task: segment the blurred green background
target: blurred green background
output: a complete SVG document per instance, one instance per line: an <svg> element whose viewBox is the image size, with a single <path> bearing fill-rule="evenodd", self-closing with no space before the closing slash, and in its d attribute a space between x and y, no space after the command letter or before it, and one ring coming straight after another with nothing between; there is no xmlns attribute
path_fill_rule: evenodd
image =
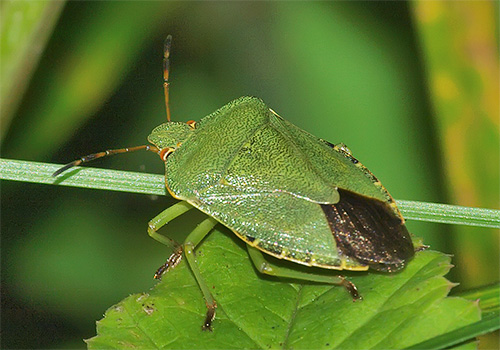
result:
<svg viewBox="0 0 500 350"><path fill-rule="evenodd" d="M173 35L171 62L171 107L174 121L198 120L240 95L260 96L278 114L311 133L333 143L345 142L360 161L376 174L395 198L491 208L499 208L498 2L492 2L184 2L60 2L2 1L1 5L1 153L4 158L63 163L96 151L144 144L150 131L165 120L162 84L162 46L167 33ZM84 348L83 339L95 335L95 323L108 307L130 294L147 290L154 285L153 274L170 253L146 234L146 222L174 201L170 198L1 181L1 294L2 348ZM407 227L434 249L453 254L455 267L449 278L465 289L499 280L498 231L410 221ZM153 154L143 152L107 159L90 165L162 174L164 164ZM183 232L181 222L172 231Z"/></svg>

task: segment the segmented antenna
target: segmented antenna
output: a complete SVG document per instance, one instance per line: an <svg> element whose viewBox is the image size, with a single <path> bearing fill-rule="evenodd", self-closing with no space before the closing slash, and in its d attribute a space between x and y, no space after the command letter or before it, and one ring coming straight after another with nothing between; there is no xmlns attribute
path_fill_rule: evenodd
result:
<svg viewBox="0 0 500 350"><path fill-rule="evenodd" d="M83 163L86 163L96 159L113 155L122 153L126 153L141 150L151 151L157 153L159 152L158 148L154 146L150 145L144 145L140 146L125 148L110 150L105 150L107 151L92 154L82 157L79 159L65 165L53 173L51 177L55 177L69 169L75 166L79 166Z"/></svg>
<svg viewBox="0 0 500 350"><path fill-rule="evenodd" d="M85 156L79 159L67 164L56 171L51 176L55 177L71 168L96 159L122 153L133 152L139 150L145 150L154 152L159 154L163 157L163 155L157 147L150 145L143 145L134 147L111 150L107 150L103 152L96 153ZM164 43L163 73L163 81L167 121L171 122L171 117L169 101L169 59L172 37L171 35L168 35Z"/></svg>
<svg viewBox="0 0 500 350"><path fill-rule="evenodd" d="M167 120L169 123L171 120L171 116L169 100L169 64L170 66L169 58L172 40L172 36L168 35L164 43L164 47L163 70L163 78L164 82L163 82L165 101Z"/></svg>

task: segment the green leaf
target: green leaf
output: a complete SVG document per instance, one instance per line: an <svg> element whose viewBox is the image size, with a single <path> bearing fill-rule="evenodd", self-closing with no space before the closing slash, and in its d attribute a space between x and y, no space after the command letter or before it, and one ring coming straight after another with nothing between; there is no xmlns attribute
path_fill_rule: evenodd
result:
<svg viewBox="0 0 500 350"><path fill-rule="evenodd" d="M476 337L499 329L500 319L499 312L484 314L481 320L466 326L451 331L418 344L406 349L443 349L467 341Z"/></svg>
<svg viewBox="0 0 500 350"><path fill-rule="evenodd" d="M260 276L253 267L242 242L226 229L213 231L198 248L197 258L202 274L219 304L213 332L202 332L201 327L206 310L201 293L188 267L183 261L164 276L163 280L147 293L131 295L107 311L104 319L97 322L97 336L87 340L89 348L190 348L354 348L401 348L408 347L440 334L474 323L481 318L478 303L455 297L446 297L453 284L442 277L451 268L449 256L433 251L419 252L403 271L395 274L373 273L349 273L349 278L358 288L363 297L362 301L354 302L343 288L318 284L295 284L286 280Z"/></svg>
<svg viewBox="0 0 500 350"><path fill-rule="evenodd" d="M459 293L461 294L456 295L469 300L479 300L479 304L483 312L500 312L500 283L497 283L466 291Z"/></svg>
<svg viewBox="0 0 500 350"><path fill-rule="evenodd" d="M460 293L456 295L468 300L477 301L482 312L482 316L481 320L460 328L452 330L448 332L409 347L408 349L441 349L450 347L462 343L461 348L477 348L473 342L470 342L471 339L494 331L500 329L500 284L496 283L488 286L484 286L476 289Z"/></svg>

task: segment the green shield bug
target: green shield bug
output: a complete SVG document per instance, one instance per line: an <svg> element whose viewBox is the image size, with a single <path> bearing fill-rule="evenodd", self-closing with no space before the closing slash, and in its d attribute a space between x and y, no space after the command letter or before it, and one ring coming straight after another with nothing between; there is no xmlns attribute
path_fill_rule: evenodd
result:
<svg viewBox="0 0 500 350"><path fill-rule="evenodd" d="M168 75L171 37L167 36L164 52L164 85L167 121L154 129L148 137L149 145L107 151L88 155L64 166L52 175L55 176L74 166L101 157L143 149L157 153L166 164L165 182L168 192L180 202L168 208L149 222L148 232L151 237L173 248L174 252L154 276L158 278L185 257L203 294L208 310L202 329L210 330L217 305L199 270L194 253L195 248L217 223L225 225L247 244L249 255L259 272L272 275L345 286L355 300L359 297L356 287L342 276L321 275L279 268L268 263L265 254L308 266L337 270L376 270L390 272L400 270L414 254L414 247L403 218L391 196L374 175L353 157L344 144L335 145L315 137L283 119L260 99L253 97L243 97L233 101L197 122L174 122L170 120ZM194 207L209 215L187 237L182 245L157 232L162 226Z"/></svg>

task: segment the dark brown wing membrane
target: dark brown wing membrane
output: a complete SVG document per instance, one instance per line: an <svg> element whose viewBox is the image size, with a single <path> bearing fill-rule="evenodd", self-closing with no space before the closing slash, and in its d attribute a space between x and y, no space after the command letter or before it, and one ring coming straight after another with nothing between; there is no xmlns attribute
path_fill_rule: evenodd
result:
<svg viewBox="0 0 500 350"><path fill-rule="evenodd" d="M407 260L414 256L414 250L410 235L400 218L394 214L389 205L385 202L348 191L339 188L340 200L336 205L321 205L328 221L339 250L343 255L356 259L361 263L369 265L372 269L389 272L395 271L403 268Z"/></svg>

